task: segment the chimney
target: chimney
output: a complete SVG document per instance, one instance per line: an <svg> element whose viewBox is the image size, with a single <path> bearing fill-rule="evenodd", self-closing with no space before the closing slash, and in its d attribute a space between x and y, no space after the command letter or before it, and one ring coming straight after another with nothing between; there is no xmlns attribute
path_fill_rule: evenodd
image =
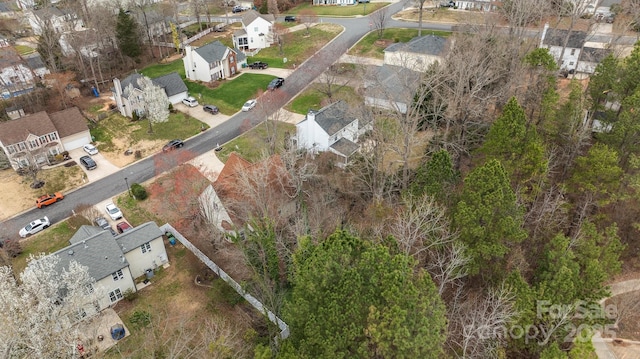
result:
<svg viewBox="0 0 640 359"><path fill-rule="evenodd" d="M83 240L82 244L83 243L85 249L89 248L88 247L87 243L86 245L86 240Z"/></svg>
<svg viewBox="0 0 640 359"><path fill-rule="evenodd" d="M74 253L75 252L71 249L67 252L68 254L68 255L72 256Z"/></svg>

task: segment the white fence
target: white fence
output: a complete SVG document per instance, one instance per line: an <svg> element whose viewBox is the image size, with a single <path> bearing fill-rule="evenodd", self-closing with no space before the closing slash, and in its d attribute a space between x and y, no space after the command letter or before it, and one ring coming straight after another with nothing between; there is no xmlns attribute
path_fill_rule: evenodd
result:
<svg viewBox="0 0 640 359"><path fill-rule="evenodd" d="M280 339L286 339L290 334L288 325L282 320L264 306L259 300L248 293L232 278L223 270L190 242L169 224L165 224L159 228L163 233L168 232L172 233L177 240L179 241L222 279L233 288L248 302L261 313L265 314L271 322L277 325L280 330Z"/></svg>

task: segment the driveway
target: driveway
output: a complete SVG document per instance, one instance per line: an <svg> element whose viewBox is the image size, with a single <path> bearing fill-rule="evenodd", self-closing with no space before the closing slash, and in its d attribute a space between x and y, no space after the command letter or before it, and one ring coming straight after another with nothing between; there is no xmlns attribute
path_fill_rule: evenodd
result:
<svg viewBox="0 0 640 359"><path fill-rule="evenodd" d="M241 69L242 73L246 73L265 74L284 78L286 79L294 70L289 69L275 68L268 67L267 69L253 69L247 68Z"/></svg>
<svg viewBox="0 0 640 359"><path fill-rule="evenodd" d="M68 152L70 156L85 173L85 184L87 181L92 182L104 178L111 174L118 172L120 168L114 165L107 160L101 153L91 156L97 164L97 168L93 170L87 170L79 161L80 157L89 155L82 148L78 148Z"/></svg>
<svg viewBox="0 0 640 359"><path fill-rule="evenodd" d="M212 128L217 126L224 122L231 117L220 113L213 115L203 110L203 105L207 104L200 104L195 107L190 107L180 103L177 104L173 107L179 111L197 119L202 122L206 123L208 125Z"/></svg>

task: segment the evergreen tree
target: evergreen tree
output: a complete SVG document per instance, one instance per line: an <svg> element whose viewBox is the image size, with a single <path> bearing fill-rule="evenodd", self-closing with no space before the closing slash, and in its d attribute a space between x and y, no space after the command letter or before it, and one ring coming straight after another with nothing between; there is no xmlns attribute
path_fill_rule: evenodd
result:
<svg viewBox="0 0 640 359"><path fill-rule="evenodd" d="M137 22L132 16L120 8L116 25L116 37L119 48L122 54L132 58L136 58L140 56L142 52L141 46L140 35Z"/></svg>
<svg viewBox="0 0 640 359"><path fill-rule="evenodd" d="M417 169L416 176L410 187L410 192L415 196L420 198L423 194L427 194L433 197L441 203L446 203L450 197L451 189L457 180L458 175L454 169L452 160L450 154L444 149L433 154L429 160Z"/></svg>

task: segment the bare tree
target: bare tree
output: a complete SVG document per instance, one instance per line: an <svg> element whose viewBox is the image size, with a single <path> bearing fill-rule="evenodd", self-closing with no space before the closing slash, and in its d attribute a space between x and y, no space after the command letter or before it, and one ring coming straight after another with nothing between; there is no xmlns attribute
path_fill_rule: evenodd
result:
<svg viewBox="0 0 640 359"><path fill-rule="evenodd" d="M283 47L286 40L287 34L289 33L289 29L286 27L281 23L275 23L273 26L273 32L277 45L278 43L279 52L282 56L284 54Z"/></svg>
<svg viewBox="0 0 640 359"><path fill-rule="evenodd" d="M386 26L391 16L389 14L386 7L381 9L374 12L369 16L373 27L376 31L380 40L383 37Z"/></svg>
<svg viewBox="0 0 640 359"><path fill-rule="evenodd" d="M525 32L528 26L535 24L542 20L550 11L550 2L545 0L508 0L503 2L503 5L500 10L509 23L509 30L511 35L521 40L525 36Z"/></svg>
<svg viewBox="0 0 640 359"><path fill-rule="evenodd" d="M298 14L298 18L299 22L303 24L305 26L307 35L309 35L311 26L312 26L318 22L318 16L316 12L310 9L302 9Z"/></svg>
<svg viewBox="0 0 640 359"><path fill-rule="evenodd" d="M352 79L351 77L347 77L342 75L340 69L340 64L333 64L328 67L328 69L322 73L316 83L317 83L316 90L327 97L330 103L334 102L334 95L339 91L348 85Z"/></svg>
<svg viewBox="0 0 640 359"><path fill-rule="evenodd" d="M83 217L91 223L94 223L95 219L103 216L102 212L97 209L92 205L88 204L82 204L82 203L75 206L73 210L73 214L79 216Z"/></svg>
<svg viewBox="0 0 640 359"><path fill-rule="evenodd" d="M429 251L429 257L426 268L438 286L439 296L443 296L447 288L468 275L467 265L472 260L466 253L466 247L460 242L456 241L447 243L441 247L433 248Z"/></svg>
<svg viewBox="0 0 640 359"><path fill-rule="evenodd" d="M427 0L414 0L417 6L419 14L419 19L418 36L422 36L423 20L423 13L425 4Z"/></svg>

